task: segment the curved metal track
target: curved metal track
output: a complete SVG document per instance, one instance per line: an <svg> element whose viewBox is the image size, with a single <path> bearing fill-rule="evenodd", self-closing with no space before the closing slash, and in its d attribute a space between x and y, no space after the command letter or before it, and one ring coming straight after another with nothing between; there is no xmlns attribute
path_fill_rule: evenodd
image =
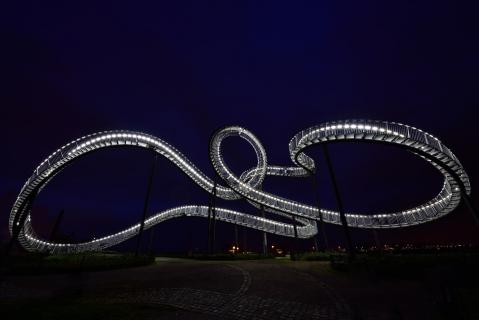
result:
<svg viewBox="0 0 479 320"><path fill-rule="evenodd" d="M311 127L296 134L288 145L291 159L295 166L287 167L268 165L265 150L258 139L250 131L238 126L227 127L216 131L210 142L210 159L218 175L226 182L226 186L217 185L216 196L228 200L244 198L257 207L263 205L267 211L286 217L296 216L301 225L297 227L297 233L299 238L308 238L317 234L316 221L321 213L324 222L336 224L340 224L339 212L318 208L274 195L261 190L262 181L269 175L296 177L304 177L313 174L315 170L315 162L304 153L310 146L323 143L346 141L363 141L389 144L402 147L420 156L429 162L444 175L444 183L438 195L423 205L397 212L372 214L346 213L348 226L362 228L391 228L415 225L436 219L447 214L456 208L460 201L462 193L470 194L470 185L468 177L456 156L435 137L419 129L402 124L380 121L354 120L326 123ZM20 192L10 214L9 229L11 234L18 233L18 238L25 250L34 251L64 253L99 250L115 245L137 235L140 227L139 223L114 234L83 243L54 243L42 240L37 236L32 228L30 214L31 205L38 194L47 183L66 166L76 159L88 153L102 148L130 146L150 149L169 159L198 185L212 194L214 183L179 151L161 139L144 133L125 131L109 131L88 135L67 144L53 153L37 167ZM257 158L257 166L244 172L240 177L235 176L223 160L221 149L223 141L230 136L238 136L248 141L255 151ZM276 234L291 237L295 235L293 225L222 208L216 208L217 219ZM208 206L182 206L157 213L145 221L145 229L165 220L182 216L208 217Z"/></svg>

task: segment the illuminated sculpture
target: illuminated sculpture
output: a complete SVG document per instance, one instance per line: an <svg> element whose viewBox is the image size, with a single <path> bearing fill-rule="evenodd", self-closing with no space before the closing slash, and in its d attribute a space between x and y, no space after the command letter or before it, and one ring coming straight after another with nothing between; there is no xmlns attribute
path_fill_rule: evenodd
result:
<svg viewBox="0 0 479 320"><path fill-rule="evenodd" d="M268 166L265 150L258 139L246 129L236 126L227 127L217 131L210 142L210 158L219 177L225 182L227 186L217 185L216 196L223 199L232 200L244 198L257 207L263 205L266 211L288 217L294 216L301 225L296 228L298 238L312 238L317 232L316 221L320 219L318 208L280 197L261 190L260 186L267 175L298 177L312 175L315 170L314 161L303 152L310 146L323 143L346 141L362 141L384 143L402 147L420 156L429 162L443 174L444 180L442 188L437 196L422 205L399 212L371 214L346 213L347 224L351 227L364 228L393 228L415 225L436 219L447 214L456 208L461 200L461 195L470 195L470 185L468 177L456 156L435 137L419 129L402 124L380 121L356 120L348 120L326 123L311 127L296 134L289 143L290 157L295 166L288 167ZM11 211L9 223L10 233L18 238L22 246L30 251L65 253L100 250L122 242L136 235L140 228L140 223L113 234L82 243L54 243L39 239L32 228L30 214L31 206L36 196L48 182L66 166L79 157L101 148L125 146L147 148L167 158L177 166L199 186L213 194L214 182L204 174L180 152L172 146L160 139L143 133L127 131L109 131L88 135L69 143L56 151L38 166L23 187ZM225 138L230 136L238 136L248 141L256 152L257 166L244 172L240 177L235 176L224 163L221 152L221 146ZM290 224L216 207L216 219L283 236L294 237L294 226ZM172 218L184 216L208 216L208 206L197 206L191 205L173 208L153 215L145 220L145 229ZM327 223L340 224L339 212L321 209L321 219Z"/></svg>

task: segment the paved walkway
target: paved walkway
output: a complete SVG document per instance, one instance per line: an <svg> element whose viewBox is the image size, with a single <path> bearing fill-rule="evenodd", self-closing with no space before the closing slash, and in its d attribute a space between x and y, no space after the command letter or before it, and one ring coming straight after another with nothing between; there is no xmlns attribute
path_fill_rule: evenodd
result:
<svg viewBox="0 0 479 320"><path fill-rule="evenodd" d="M205 313L219 319L318 319L350 319L348 307L336 296L332 296L331 290L327 286L313 278L309 280L316 282L322 290L328 291L325 294L334 298L321 304L309 304L293 301L288 301L261 297L247 294L251 284L251 274L239 265L227 265L239 271L243 278L242 284L236 292L230 294L187 288L165 288L134 292L123 293L107 300L114 303L131 302L154 304L164 304L200 313Z"/></svg>
<svg viewBox="0 0 479 320"><path fill-rule="evenodd" d="M97 272L74 274L31 276L8 276L0 282L0 299L5 300L38 299L49 299L59 297L68 297L101 303L134 303L168 305L190 312L187 319L195 319L195 314L215 319L349 319L349 307L333 290L313 276L290 267L285 262L270 260L266 261L244 261L230 262L196 261L176 259L159 259L155 265L137 268Z"/></svg>

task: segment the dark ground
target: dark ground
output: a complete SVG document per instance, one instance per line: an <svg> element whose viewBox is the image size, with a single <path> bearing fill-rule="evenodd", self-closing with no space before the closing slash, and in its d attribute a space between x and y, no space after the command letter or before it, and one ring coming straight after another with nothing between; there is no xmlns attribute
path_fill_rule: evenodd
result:
<svg viewBox="0 0 479 320"><path fill-rule="evenodd" d="M292 261L285 259L277 259L246 261L204 261L170 258L157 258L153 265L108 271L37 275L5 276L0 285L0 297L3 319L24 319L28 318L69 319L230 319L446 319L442 304L444 296L439 276L433 275L419 279L397 279L365 274L342 272L331 269L329 262L317 261ZM470 307L471 300L465 299L457 319L474 317Z"/></svg>

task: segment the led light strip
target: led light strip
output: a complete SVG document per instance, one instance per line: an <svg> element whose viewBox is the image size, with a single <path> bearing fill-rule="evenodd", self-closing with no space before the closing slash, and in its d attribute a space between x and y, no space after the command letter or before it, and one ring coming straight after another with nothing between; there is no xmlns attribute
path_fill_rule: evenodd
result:
<svg viewBox="0 0 479 320"><path fill-rule="evenodd" d="M340 224L339 212L322 209L277 196L261 190L261 185L267 175L298 177L304 177L313 173L315 169L314 161L303 152L312 145L336 141L365 141L391 144L403 147L427 160L444 175L444 183L438 195L423 205L403 211L390 213L366 214L346 213L348 226L362 228L391 228L415 225L436 219L452 211L459 204L462 191L470 195L470 185L468 177L455 155L435 137L417 128L390 122L361 120L348 120L337 122L326 123L306 129L295 135L289 144L290 157L296 166L289 167L271 166L267 164L266 152L258 139L250 131L238 126L230 126L217 131L210 142L210 158L217 173L226 182L227 186L217 185L217 196L223 199L230 200L245 198L256 207L264 206L267 211L286 217L297 216L297 220L301 225L297 227L297 235L301 238L308 238L317 234L316 221L321 213L323 220L328 223ZM35 233L31 225L30 204L47 183L67 165L80 156L101 148L127 146L149 148L169 159L202 188L212 193L214 183L179 151L164 141L156 137L142 133L127 131L108 131L85 136L70 143L55 151L37 167L20 192L10 214L9 229L12 234L15 227L21 228L18 240L26 250L33 251L65 253L100 250L122 242L136 235L139 230L139 223L114 234L82 243L54 243L42 240ZM238 179L228 167L222 159L221 148L223 140L231 136L238 136L249 142L257 156L257 166L244 172ZM295 236L293 225L221 208L216 208L217 218L222 221L243 225L251 228L289 237ZM157 213L145 221L146 229L162 221L182 216L193 216L208 217L208 206L182 206ZM27 215L22 226L19 224L21 215Z"/></svg>

